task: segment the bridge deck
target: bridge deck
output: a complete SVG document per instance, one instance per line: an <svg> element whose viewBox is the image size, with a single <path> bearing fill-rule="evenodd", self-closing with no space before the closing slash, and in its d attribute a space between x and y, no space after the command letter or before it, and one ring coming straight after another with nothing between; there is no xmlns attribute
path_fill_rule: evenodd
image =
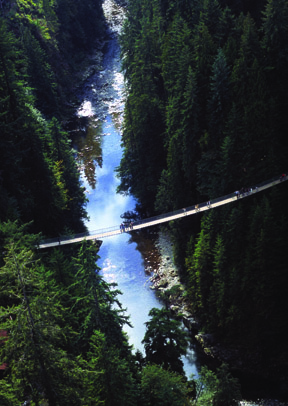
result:
<svg viewBox="0 0 288 406"><path fill-rule="evenodd" d="M249 192L242 193L237 196L235 191L234 193L211 200L209 205L205 202L158 216L134 222L132 230L130 227L126 227L125 231L130 232L134 230L137 230L167 222L208 210L237 201L274 186L287 180L288 176L284 176L278 177L268 181L263 182L250 188ZM107 237L117 235L122 233L119 226L119 225L103 229L97 230L72 236L63 236L56 238L44 240L39 243L38 248L40 249L80 242L84 240L98 240Z"/></svg>

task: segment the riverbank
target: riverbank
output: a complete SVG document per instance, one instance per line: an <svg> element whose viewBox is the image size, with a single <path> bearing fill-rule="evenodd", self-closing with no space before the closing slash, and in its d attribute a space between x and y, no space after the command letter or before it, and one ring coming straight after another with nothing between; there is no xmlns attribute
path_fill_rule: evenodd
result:
<svg viewBox="0 0 288 406"><path fill-rule="evenodd" d="M173 262L173 246L168 232L163 231L159 231L158 238L155 245L159 253L159 264L158 268L154 270L153 274L150 278L152 284L151 289L157 291L160 297L167 302L169 307L177 316L181 316L184 324L195 338L201 346L206 356L210 357L212 361L219 363L223 362L227 363L235 370L247 372L254 372L254 358L251 354L249 359L242 360L241 351L239 348L226 348L216 341L212 334L202 334L199 325L190 312L185 297L185 290L180 281L179 274L177 268ZM258 399L255 401L250 401L244 400L239 402L239 406L287 406L288 404L281 402L276 399ZM263 383L263 389L266 384L264 378Z"/></svg>
<svg viewBox="0 0 288 406"><path fill-rule="evenodd" d="M177 315L181 315L184 324L188 329L194 333L198 332L199 326L188 309L188 305L185 300L185 291L183 286L181 283L178 271L173 261L173 244L167 231L159 231L158 237L155 243L156 248L159 252L160 261L158 267L154 272L150 279L152 283L151 289L156 290L162 298L168 302L171 310Z"/></svg>

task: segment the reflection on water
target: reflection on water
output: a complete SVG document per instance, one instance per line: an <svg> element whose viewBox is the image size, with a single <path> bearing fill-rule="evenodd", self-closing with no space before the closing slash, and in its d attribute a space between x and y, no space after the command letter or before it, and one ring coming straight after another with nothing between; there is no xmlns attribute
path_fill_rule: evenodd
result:
<svg viewBox="0 0 288 406"><path fill-rule="evenodd" d="M80 168L88 185L87 190L90 188L95 189L98 176L103 176L107 171L103 170L98 172L99 167L101 169L103 164L102 159L103 154L102 151L103 138L107 138L107 143L111 142L110 133L116 130L120 132L123 119L124 97L124 78L122 73L120 73L120 49L115 35L111 35L111 37L104 47L103 70L89 78L85 84L85 92L82 96L83 100L74 120L72 124L74 129L70 133L72 137L74 146L77 151L77 161ZM115 154L117 165L119 165L121 157L120 138L116 141L113 137L113 145L108 145L107 149L108 153ZM109 0L104 2L104 6L107 14L109 9L118 10L119 6L114 6L114 2ZM113 163L108 169L108 171L114 172L115 164ZM119 22L114 26L120 29ZM107 151L105 161L107 161Z"/></svg>
<svg viewBox="0 0 288 406"><path fill-rule="evenodd" d="M160 264L160 254L158 250L155 246L155 243L157 235L156 231L152 231L143 229L136 232L131 233L130 239L129 239L128 243L136 243L136 250L139 251L143 258L143 264L146 275L150 275L156 270L157 270Z"/></svg>
<svg viewBox="0 0 288 406"><path fill-rule="evenodd" d="M122 222L121 214L134 210L136 203L134 197L119 195L116 191L119 182L114 169L119 166L122 154L121 145L121 126L123 118L123 76L120 72L120 51L116 36L112 35L105 48L103 64L103 70L97 75L92 76L85 85L85 92L82 105L78 112L79 129L77 139L74 143L78 151L78 162L81 168L81 175L89 200L87 206L87 210L90 220L85 224L90 231L116 225ZM98 261L102 274L107 282L116 282L122 294L119 299L130 318L133 328L125 325L124 330L128 335L130 344L134 346L134 350L138 349L144 352L142 341L146 328L145 324L149 319L148 313L152 307L161 308L162 306L155 294L150 288L151 283L149 278L151 274L159 265L159 254L153 243L153 235L143 232L124 233L103 240L99 253L100 258ZM186 375L197 374L197 369L194 361L195 353L191 348L188 358L183 358ZM104 5L105 12L112 6L112 12L116 12L119 6L109 0L105 0ZM116 32L120 26L116 21L113 26ZM78 136L85 133L85 137Z"/></svg>
<svg viewBox="0 0 288 406"><path fill-rule="evenodd" d="M103 127L101 122L99 121L96 122L93 117L86 120L86 129L85 136L79 136L73 140L74 145L77 151L77 155L76 158L79 169L84 172L84 175L92 189L95 189L96 185L96 166L102 167L102 139Z"/></svg>

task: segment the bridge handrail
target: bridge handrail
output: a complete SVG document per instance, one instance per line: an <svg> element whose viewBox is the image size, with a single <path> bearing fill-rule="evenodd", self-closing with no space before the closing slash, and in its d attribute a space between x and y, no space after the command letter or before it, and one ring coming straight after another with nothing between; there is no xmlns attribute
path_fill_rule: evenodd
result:
<svg viewBox="0 0 288 406"><path fill-rule="evenodd" d="M43 239L43 240L39 242L39 245L46 245L58 243L74 239L83 239L86 237L97 235L103 235L110 233L109 235L114 235L113 232L118 235L119 231L120 223L119 225L80 233L69 235L60 235L59 237ZM287 175L280 175L259 183L251 187L247 188L243 191L239 190L239 198L245 197L247 196L265 189L266 188L282 182L288 179ZM133 221L133 226L142 225L153 222L157 222L159 220L171 217L190 212L196 210L196 203L194 205L155 216L140 220ZM237 197L235 192L223 196L216 198L210 200L211 207L217 203L229 199ZM197 210L207 207L207 202L203 202L198 204L197 205Z"/></svg>
<svg viewBox="0 0 288 406"><path fill-rule="evenodd" d="M183 213L184 209L188 212L196 209L196 204L191 206L190 206L180 209L168 212L164 214L137 221L134 222L134 225L139 225L148 223L159 220L164 218L171 217L175 215ZM274 182L279 184L280 180L280 176L277 177L273 177L272 179L257 184L252 187L248 188L250 190L245 192L243 191L242 195L239 189L240 196L246 196L256 192L262 187L268 185L269 185ZM235 192L216 198L212 199L210 201L211 206L214 204L227 199L235 197ZM206 206L208 202L203 202L198 204L198 208L202 208ZM287 179L282 179L285 180Z"/></svg>

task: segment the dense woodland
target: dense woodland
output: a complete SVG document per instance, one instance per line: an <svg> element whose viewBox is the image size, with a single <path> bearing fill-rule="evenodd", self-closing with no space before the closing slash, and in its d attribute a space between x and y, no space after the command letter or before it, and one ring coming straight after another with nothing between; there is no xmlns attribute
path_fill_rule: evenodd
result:
<svg viewBox="0 0 288 406"><path fill-rule="evenodd" d="M157 214L179 209L248 187L287 172L288 84L288 4L286 0L247 1L243 0L132 0L129 5L128 16L121 39L123 64L128 96L126 104L123 138L124 155L118 170L121 180L118 192L131 193L139 200L139 207L145 215ZM269 377L279 379L282 393L288 393L288 350L287 343L288 319L287 271L288 189L286 183L230 205L172 223L170 228L174 243L174 257L180 269L191 310L200 324L203 332L213 334L216 341L240 351L242 365Z"/></svg>
<svg viewBox="0 0 288 406"><path fill-rule="evenodd" d="M129 321L119 299L121 293L114 284L105 283L97 268L98 248L96 244L86 242L82 244L39 252L36 247L40 238L83 231L86 214L84 193L68 133L64 131L67 120L72 116L77 105L77 89L81 84L81 73L89 63L87 57L97 42L105 37L106 29L100 1L46 0L35 2L31 0L0 0L0 256L0 406L32 405L51 406L93 405L118 406L184 406L192 403L205 405L207 397L220 405L223 398L232 399L241 397L239 385L224 365L215 373L204 368L199 382L187 381L180 358L187 348L188 341L180 326L180 321L173 319L169 311L152 309L143 342L146 354L133 353L122 328Z"/></svg>
<svg viewBox="0 0 288 406"><path fill-rule="evenodd" d="M105 35L105 25L100 1L44 0L37 2L30 0L0 0L0 377L0 404L4 406L27 405L183 406L187 404L230 406L241 397L239 385L224 363L215 373L203 368L198 381L186 381L180 357L187 349L187 338L180 328L180 322L172 318L168 310L152 309L144 338L145 355L133 352L121 327L130 321L121 306L121 297L117 287L104 281L97 266L98 246L88 243L39 252L35 247L39 238L84 231L85 197L65 124L74 112L81 75L96 41ZM145 212L160 212L184 206L207 197L211 198L240 187L267 178L285 170L286 143L284 139L287 81L284 70L287 63L286 40L288 14L286 2L253 3L253 10L248 2L184 1L151 3L139 0L131 2L122 39L123 62L129 93L126 106L123 140L126 151L119 170L122 179L120 191L134 193ZM273 191L184 223L171 225L175 246L175 257L181 269L191 307L207 331L216 333L230 344L236 342L255 354L278 378L287 365L287 348L284 334L287 311L285 261L285 232L287 225L286 189L284 184Z"/></svg>
<svg viewBox="0 0 288 406"><path fill-rule="evenodd" d="M84 55L88 53L103 29L103 23L101 2L74 3L69 1L45 1L41 2L25 1L13 2L2 0L0 12L0 98L1 102L0 141L0 221L21 219L22 223L33 221L31 231L53 236L63 233L64 229L79 230L83 229L82 219L86 216L84 208L85 197L79 183L79 176L75 166L68 137L64 132L62 125L72 112L73 100L73 93L77 84L77 73ZM93 21L87 20L87 12Z"/></svg>

